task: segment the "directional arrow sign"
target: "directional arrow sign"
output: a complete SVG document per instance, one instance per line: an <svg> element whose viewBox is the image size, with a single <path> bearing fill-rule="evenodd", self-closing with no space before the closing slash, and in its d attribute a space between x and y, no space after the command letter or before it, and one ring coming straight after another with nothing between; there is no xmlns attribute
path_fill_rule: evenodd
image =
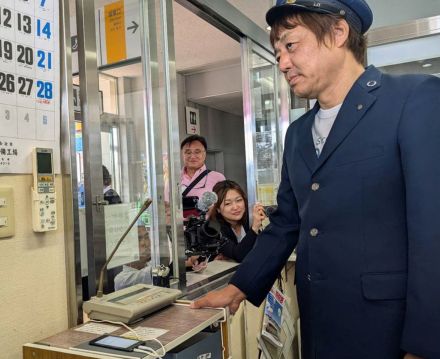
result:
<svg viewBox="0 0 440 359"><path fill-rule="evenodd" d="M132 25L128 27L127 26L127 30L133 30L132 33L133 34L135 33L139 26L134 20L130 21L132 22Z"/></svg>
<svg viewBox="0 0 440 359"><path fill-rule="evenodd" d="M98 18L96 23L99 25L97 44L99 51L98 61L100 66L130 59L141 56L140 35L140 31L137 31L140 23L140 9L138 0L117 0L107 3L104 7L97 9L96 15Z"/></svg>
<svg viewBox="0 0 440 359"><path fill-rule="evenodd" d="M141 56L141 48L140 31L139 27L140 21L140 2L137 0L125 0L125 14L126 33L125 37L126 39L126 43L127 59L130 59Z"/></svg>

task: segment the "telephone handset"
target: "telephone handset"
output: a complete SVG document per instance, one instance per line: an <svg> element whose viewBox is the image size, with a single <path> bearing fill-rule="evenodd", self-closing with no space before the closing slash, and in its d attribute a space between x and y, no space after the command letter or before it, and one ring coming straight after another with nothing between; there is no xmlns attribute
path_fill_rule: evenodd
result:
<svg viewBox="0 0 440 359"><path fill-rule="evenodd" d="M54 180L53 161L53 150L49 148L34 148L32 153L33 173L32 202L32 207L33 229L36 232L43 232L57 229L56 196Z"/></svg>

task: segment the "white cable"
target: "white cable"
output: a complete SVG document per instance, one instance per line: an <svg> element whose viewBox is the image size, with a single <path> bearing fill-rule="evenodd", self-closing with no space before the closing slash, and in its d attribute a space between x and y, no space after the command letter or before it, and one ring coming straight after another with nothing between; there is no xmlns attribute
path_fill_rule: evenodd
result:
<svg viewBox="0 0 440 359"><path fill-rule="evenodd" d="M162 351L162 352L161 356L165 356L166 352L166 350L163 344L159 340L155 338L153 338L149 339L149 340L157 342L160 346L160 348ZM139 346L139 348L144 349L144 346L140 345L142 346ZM145 347L145 348L149 348L150 349L149 347Z"/></svg>
<svg viewBox="0 0 440 359"><path fill-rule="evenodd" d="M120 325L124 327L135 335L136 339L141 340L142 342L142 338L139 337L139 336L134 330L124 323L120 322L113 321L107 320L96 320L92 319L89 321L100 323L104 322L113 324Z"/></svg>
<svg viewBox="0 0 440 359"><path fill-rule="evenodd" d="M162 359L162 356L161 356L153 349L149 347L141 346L139 346L139 347L132 350L135 352L143 353L149 355L154 355L155 359ZM142 348L145 350L140 349L138 348Z"/></svg>
<svg viewBox="0 0 440 359"><path fill-rule="evenodd" d="M158 358L162 358L166 354L166 350L162 343L157 339L155 338L150 338L152 339L147 339L149 340L157 342L160 346L161 351L162 350L163 354L160 354L155 350L149 347L140 345L138 348L145 350L150 351L152 352L146 352L146 354L152 354ZM112 324L120 325L124 327L134 334L137 339L143 341L144 341L138 334L137 332L124 323L107 320L98 320L90 319L90 321L100 323L104 322ZM135 348L134 351L138 351ZM140 351L143 352L142 350Z"/></svg>

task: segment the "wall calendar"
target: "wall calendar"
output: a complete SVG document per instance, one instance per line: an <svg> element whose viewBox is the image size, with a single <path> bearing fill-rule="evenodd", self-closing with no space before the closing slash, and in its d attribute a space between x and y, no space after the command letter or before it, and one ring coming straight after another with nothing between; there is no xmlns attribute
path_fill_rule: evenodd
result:
<svg viewBox="0 0 440 359"><path fill-rule="evenodd" d="M56 173L60 173L60 159L59 140L60 136L59 33L59 5L57 0L0 0L0 173L32 173L31 151L33 147L45 147L53 149L54 157L54 168Z"/></svg>

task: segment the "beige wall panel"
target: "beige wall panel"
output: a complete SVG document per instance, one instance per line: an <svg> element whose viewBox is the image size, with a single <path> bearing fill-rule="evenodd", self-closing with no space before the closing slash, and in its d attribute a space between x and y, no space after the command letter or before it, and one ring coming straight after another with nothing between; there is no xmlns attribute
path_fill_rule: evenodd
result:
<svg viewBox="0 0 440 359"><path fill-rule="evenodd" d="M244 307L246 306L242 302L240 306L235 315L231 316L230 323L231 343L230 352L231 350L231 355L233 359L245 359L246 357L245 327L244 312Z"/></svg>
<svg viewBox="0 0 440 359"><path fill-rule="evenodd" d="M15 215L16 230L15 236L0 240L0 346L2 359L17 359L22 358L22 344L39 340L66 329L68 325L66 287L66 276L65 253L61 180L59 175L56 179L58 230L44 233L33 233L32 228L31 195L32 175L0 175L0 185L8 185L14 187Z"/></svg>

